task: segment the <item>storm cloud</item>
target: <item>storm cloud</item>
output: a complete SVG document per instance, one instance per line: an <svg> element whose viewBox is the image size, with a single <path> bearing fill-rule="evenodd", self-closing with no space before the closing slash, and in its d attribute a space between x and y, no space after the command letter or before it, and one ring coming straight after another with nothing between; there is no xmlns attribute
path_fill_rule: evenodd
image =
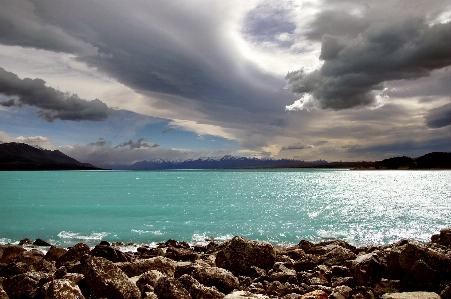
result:
<svg viewBox="0 0 451 299"><path fill-rule="evenodd" d="M88 121L105 121L111 113L111 111L106 104L97 99L90 101L82 99L76 94L65 93L45 85L45 81L41 79L32 79L28 78L20 79L16 74L7 71L0 67L0 93L6 96L17 97L17 99L12 99L0 102L0 106L7 107L27 105L36 107L42 109L38 111L38 116L52 123L55 119L77 121L87 120Z"/></svg>
<svg viewBox="0 0 451 299"><path fill-rule="evenodd" d="M292 92L303 97L294 104L286 107L289 110L295 110L313 108L338 110L352 108L360 106L378 106L378 96L384 96L384 82L398 80L411 80L428 76L434 71L451 65L451 22L429 25L425 19L417 17L409 17L404 20L397 22L374 23L355 38L327 35L323 35L320 59L324 61L321 68L310 73L306 73L302 70L291 72L286 76L287 83Z"/></svg>
<svg viewBox="0 0 451 299"><path fill-rule="evenodd" d="M425 118L428 127L433 128L439 128L449 126L451 125L451 103L429 110Z"/></svg>

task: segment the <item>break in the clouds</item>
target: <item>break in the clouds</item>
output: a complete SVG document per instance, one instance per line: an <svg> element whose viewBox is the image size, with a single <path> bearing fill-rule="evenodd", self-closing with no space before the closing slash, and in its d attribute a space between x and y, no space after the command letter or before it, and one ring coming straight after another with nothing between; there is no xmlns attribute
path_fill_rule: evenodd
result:
<svg viewBox="0 0 451 299"><path fill-rule="evenodd" d="M387 21L374 23L356 37L323 35L320 59L324 61L321 68L310 73L306 73L302 70L290 72L286 77L289 88L296 94L303 97L299 100L286 108L292 110L314 108L339 110L362 106L378 106L378 96L383 96L385 82L396 80L411 80L428 76L434 71L451 65L451 22L429 25L424 18L416 17L408 17L403 20Z"/></svg>
<svg viewBox="0 0 451 299"><path fill-rule="evenodd" d="M0 67L0 94L10 97L17 97L4 101L0 102L0 106L7 107L27 105L39 108L38 115L49 122L52 122L57 119L63 120L78 121L86 120L91 121L103 121L107 119L111 112L106 104L97 99L90 101L82 99L76 94L65 93L50 87L46 86L45 81L37 78L33 79L28 78L20 79L16 74L7 71Z"/></svg>

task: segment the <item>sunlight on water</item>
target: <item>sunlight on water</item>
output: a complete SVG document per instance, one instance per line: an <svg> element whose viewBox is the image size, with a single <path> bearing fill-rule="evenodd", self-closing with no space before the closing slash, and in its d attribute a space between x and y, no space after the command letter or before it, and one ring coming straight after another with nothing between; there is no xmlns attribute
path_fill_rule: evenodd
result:
<svg viewBox="0 0 451 299"><path fill-rule="evenodd" d="M1 205L0 218L0 243L15 242L24 238L44 238L57 244L74 244L78 242L96 244L101 240L146 243L161 242L171 238L196 243L228 239L236 235L288 245L297 243L302 239L314 241L339 238L356 245L391 243L403 238L408 238L428 242L431 235L450 225L451 207L451 171L360 171L338 170L264 170L260 171L157 171L41 172L0 172Z"/></svg>

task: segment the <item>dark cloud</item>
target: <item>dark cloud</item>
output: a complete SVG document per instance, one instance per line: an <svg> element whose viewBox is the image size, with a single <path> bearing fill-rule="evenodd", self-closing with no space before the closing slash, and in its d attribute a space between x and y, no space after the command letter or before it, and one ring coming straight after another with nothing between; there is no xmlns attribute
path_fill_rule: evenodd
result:
<svg viewBox="0 0 451 299"><path fill-rule="evenodd" d="M451 22L428 25L423 18L410 17L405 20L397 22L389 22L373 24L356 38L325 35L323 38L320 59L325 60L320 69L307 74L302 70L289 73L286 77L287 82L293 93L303 96L303 102L296 108L313 108L340 110L361 106L372 106L377 105L377 95L383 92L385 82L395 80L410 80L431 75L432 71L451 65Z"/></svg>
<svg viewBox="0 0 451 299"><path fill-rule="evenodd" d="M75 94L65 93L45 85L45 81L41 79L29 79L31 78L20 79L16 74L7 71L0 67L0 93L6 96L18 97L15 99L11 99L0 103L1 106L7 107L27 105L36 107L42 109L38 112L38 116L50 122L56 119L76 121L88 120L89 121L105 121L111 113L111 111L106 104L97 99L89 101L80 98Z"/></svg>
<svg viewBox="0 0 451 299"><path fill-rule="evenodd" d="M96 146L100 147L105 146L110 144L112 144L103 138L99 138L99 140L95 142L87 144L89 145L87 146Z"/></svg>
<svg viewBox="0 0 451 299"><path fill-rule="evenodd" d="M116 146L115 148L123 148L136 149L140 149L144 148L146 149L159 147L159 145L157 144L145 142L142 142L146 139L145 138L141 138L136 141L136 142L132 140L122 143Z"/></svg>
<svg viewBox="0 0 451 299"><path fill-rule="evenodd" d="M299 150L311 148L315 147L312 145L305 145L298 143L294 144L288 146L285 146L281 148L282 151L289 150Z"/></svg>
<svg viewBox="0 0 451 299"><path fill-rule="evenodd" d="M429 110L425 118L427 126L431 128L439 128L449 126L451 125L451 103L444 105L440 107Z"/></svg>

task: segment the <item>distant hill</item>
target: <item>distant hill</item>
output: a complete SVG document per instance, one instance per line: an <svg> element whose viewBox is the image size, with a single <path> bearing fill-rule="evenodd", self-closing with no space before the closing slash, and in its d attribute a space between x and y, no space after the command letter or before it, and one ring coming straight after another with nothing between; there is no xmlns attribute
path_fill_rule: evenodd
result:
<svg viewBox="0 0 451 299"><path fill-rule="evenodd" d="M411 158L406 156L389 158L384 160L370 163L365 166L361 166L356 169L368 169L366 168L375 169L451 169L451 152L432 152L417 158Z"/></svg>
<svg viewBox="0 0 451 299"><path fill-rule="evenodd" d="M0 143L0 170L93 170L100 169L88 163L82 163L68 156L57 150L52 151L22 143Z"/></svg>

